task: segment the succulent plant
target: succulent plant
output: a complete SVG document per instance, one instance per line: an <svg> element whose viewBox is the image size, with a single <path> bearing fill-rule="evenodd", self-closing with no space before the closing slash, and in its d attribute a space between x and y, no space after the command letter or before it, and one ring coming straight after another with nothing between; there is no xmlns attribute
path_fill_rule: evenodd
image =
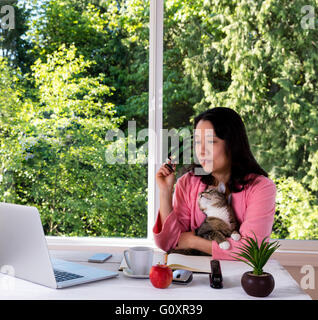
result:
<svg viewBox="0 0 318 320"><path fill-rule="evenodd" d="M270 257L274 252L280 245L278 241L270 242L266 242L267 236L263 239L260 245L257 240L255 233L253 231L254 237L244 237L241 239L247 241L239 248L239 252L234 252L235 256L232 255L233 258L239 261L241 261L247 264L253 268L253 275L263 275L263 268L267 262Z"/></svg>

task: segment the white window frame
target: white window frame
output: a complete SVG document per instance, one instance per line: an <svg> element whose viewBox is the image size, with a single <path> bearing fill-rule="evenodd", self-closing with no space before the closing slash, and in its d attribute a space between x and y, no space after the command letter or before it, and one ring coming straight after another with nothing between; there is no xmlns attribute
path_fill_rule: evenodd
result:
<svg viewBox="0 0 318 320"><path fill-rule="evenodd" d="M148 204L147 227L147 238L110 238L74 237L46 236L49 248L52 249L92 247L109 246L128 246L145 245L155 247L152 229L156 218L156 214L159 209L159 191L155 179L155 174L159 169L162 161L161 157L162 151L162 121L163 107L162 103L163 89L163 20L164 0L150 0L150 44L149 48L150 52L149 65L149 113L148 160Z"/></svg>
<svg viewBox="0 0 318 320"><path fill-rule="evenodd" d="M163 90L163 28L164 6L164 0L150 0L150 38L149 81L149 132L155 132L155 135L149 135L148 140L148 148L149 152L148 163L148 215L147 220L148 224L147 231L147 238L107 238L46 236L47 241L50 249L78 250L99 248L105 246L114 246L127 247L139 245L143 245L155 247L152 230L159 207L159 191L155 179L155 174L159 169L162 162L162 140ZM279 239L281 246L277 252L278 254L287 256L291 254L295 257L313 256L317 261L318 266L318 240L299 240Z"/></svg>

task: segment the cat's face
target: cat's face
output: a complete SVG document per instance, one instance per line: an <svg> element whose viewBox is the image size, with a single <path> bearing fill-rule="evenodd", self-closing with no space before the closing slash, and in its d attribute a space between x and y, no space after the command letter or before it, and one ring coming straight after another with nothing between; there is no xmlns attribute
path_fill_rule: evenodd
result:
<svg viewBox="0 0 318 320"><path fill-rule="evenodd" d="M206 209L208 205L218 207L223 207L227 205L226 195L225 194L218 191L217 189L213 188L212 189L201 192L199 198L199 203L201 208L202 206L201 211L204 207Z"/></svg>

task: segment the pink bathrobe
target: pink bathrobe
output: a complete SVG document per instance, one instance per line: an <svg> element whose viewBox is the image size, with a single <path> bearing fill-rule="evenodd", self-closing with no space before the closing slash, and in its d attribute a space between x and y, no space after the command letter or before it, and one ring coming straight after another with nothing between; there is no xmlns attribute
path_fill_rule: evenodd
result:
<svg viewBox="0 0 318 320"><path fill-rule="evenodd" d="M195 176L192 172L188 172L179 178L176 183L173 198L173 209L168 216L162 227L159 215L160 209L153 229L155 243L160 248L165 251L176 247L181 233L197 229L205 219L206 215L201 211L198 205L198 194L206 188L205 184L201 182L199 176ZM256 234L259 244L264 237L269 237L271 233L274 219L275 209L276 187L272 180L262 175L249 174L248 177L252 176L256 178L240 192L231 194L231 205L235 213L240 226L239 232L243 236L254 236L252 232ZM224 260L233 260L232 254L241 244L243 240L235 241L231 238L226 238L230 243L230 249L226 250L220 248L216 241L212 240L212 255L213 259Z"/></svg>

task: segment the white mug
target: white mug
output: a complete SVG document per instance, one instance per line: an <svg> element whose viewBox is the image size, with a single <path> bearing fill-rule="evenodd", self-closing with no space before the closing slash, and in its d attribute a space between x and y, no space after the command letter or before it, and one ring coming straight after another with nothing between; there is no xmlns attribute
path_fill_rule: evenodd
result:
<svg viewBox="0 0 318 320"><path fill-rule="evenodd" d="M127 265L130 270L132 270L133 274L138 275L148 275L152 266L153 262L153 249L149 247L133 247L126 250L124 252L124 257Z"/></svg>

